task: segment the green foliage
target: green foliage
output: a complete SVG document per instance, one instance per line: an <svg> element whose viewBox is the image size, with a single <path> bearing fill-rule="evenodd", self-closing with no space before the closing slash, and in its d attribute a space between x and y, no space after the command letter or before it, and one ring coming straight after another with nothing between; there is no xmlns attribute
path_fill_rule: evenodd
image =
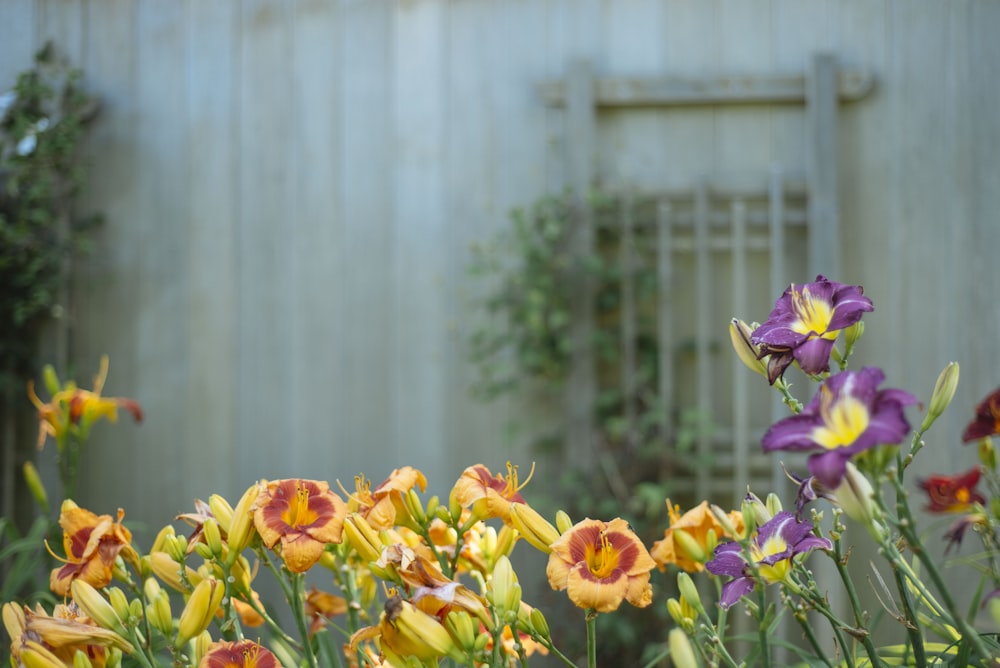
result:
<svg viewBox="0 0 1000 668"><path fill-rule="evenodd" d="M33 374L35 347L40 326L60 308L59 297L67 260L82 246L84 232L96 219L74 217L73 204L84 175L77 154L87 120L97 107L79 88L80 73L58 61L50 44L37 54L34 67L20 74L13 89L0 95L0 318L7 325L0 336L0 387L23 389L23 379Z"/></svg>

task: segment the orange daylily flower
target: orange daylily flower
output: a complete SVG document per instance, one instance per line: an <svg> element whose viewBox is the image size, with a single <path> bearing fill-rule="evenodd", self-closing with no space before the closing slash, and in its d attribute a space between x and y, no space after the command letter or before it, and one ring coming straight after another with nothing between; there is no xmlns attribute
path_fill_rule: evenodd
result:
<svg viewBox="0 0 1000 668"><path fill-rule="evenodd" d="M125 512L119 509L116 521L109 515L97 515L76 505L72 500L65 500L62 505L59 521L64 533L63 541L66 558L54 556L65 563L51 572L50 586L55 595L70 596L70 585L74 579L79 578L98 589L110 584L116 558L121 553L131 564L138 565L138 555L130 545L131 532L121 524Z"/></svg>
<svg viewBox="0 0 1000 668"><path fill-rule="evenodd" d="M416 487L422 492L426 490L427 480L422 472L410 466L405 466L395 470L373 490L371 490L371 481L360 475L355 478L356 493L349 495L348 504L350 511L360 513L375 530L390 529L396 524L397 508L402 505L402 495Z"/></svg>
<svg viewBox="0 0 1000 668"><path fill-rule="evenodd" d="M646 607L652 602L652 589L649 583L650 572L656 565L644 546L625 520L617 518L608 523L588 518L571 527L553 544L546 571L549 582L554 590L568 590L569 599L578 607L604 612L614 611L625 600L637 607Z"/></svg>
<svg viewBox="0 0 1000 668"><path fill-rule="evenodd" d="M35 610L9 602L3 606L3 622L11 641L11 654L16 660L28 641L33 641L67 665L72 665L76 651L83 651L94 668L102 668L106 665L108 647L116 647L131 654L133 646L116 633L98 626L78 608L73 602L66 604L57 604L49 616L39 604Z"/></svg>
<svg viewBox="0 0 1000 668"><path fill-rule="evenodd" d="M519 483L517 467L507 462L507 477L499 473L494 476L485 465L479 464L466 468L452 489L452 494L461 507L470 507L473 513L481 519L500 518L507 522L509 518L510 506L511 502L526 503L519 492L530 480L534 471L534 465L525 482Z"/></svg>
<svg viewBox="0 0 1000 668"><path fill-rule="evenodd" d="M283 668L281 664L273 653L256 642L248 640L229 642L224 641L213 643L206 652L199 663L199 668Z"/></svg>
<svg viewBox="0 0 1000 668"><path fill-rule="evenodd" d="M93 390L85 390L78 388L74 382L70 381L54 394L48 403L43 403L35 392L33 382L28 382L28 396L37 409L40 428L37 445L40 450L48 437L55 438L60 451L68 434L75 433L85 439L92 424L101 418L105 418L112 422L117 422L118 408L126 409L138 423L143 421L143 411L140 404L135 400L123 397L102 397L101 393L107 376L109 364L106 354L101 360L99 373L95 376Z"/></svg>
<svg viewBox="0 0 1000 668"><path fill-rule="evenodd" d="M313 587L305 597L305 615L312 620L309 632L311 636L326 626L328 620L337 615L345 614L348 608L347 601L343 597L319 590Z"/></svg>
<svg viewBox="0 0 1000 668"><path fill-rule="evenodd" d="M347 505L338 495L332 492L326 482L300 479L286 479L262 484L255 503L254 524L264 544L270 549L281 543L281 556L289 570L296 573L304 572L313 566L321 557L327 544L341 543L343 523L347 513Z"/></svg>
<svg viewBox="0 0 1000 668"><path fill-rule="evenodd" d="M708 502L704 501L682 515L679 507L668 499L666 502L671 525L665 530L664 538L654 543L649 552L661 570L666 570L667 565L672 564L689 573L704 571L704 563L712 558L713 545L709 545L709 531L713 531L716 542L724 538L736 539L740 536L732 535L723 528L710 509ZM737 532L743 532L743 518L741 512L733 511L728 514L729 521ZM703 554L691 554L684 544L698 546ZM684 532L683 544L679 544L678 532Z"/></svg>

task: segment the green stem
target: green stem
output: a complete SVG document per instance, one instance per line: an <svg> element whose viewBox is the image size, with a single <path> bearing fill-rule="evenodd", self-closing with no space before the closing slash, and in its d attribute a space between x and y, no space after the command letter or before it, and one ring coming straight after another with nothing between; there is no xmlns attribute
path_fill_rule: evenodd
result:
<svg viewBox="0 0 1000 668"><path fill-rule="evenodd" d="M578 668L575 662L574 662L563 654L549 638L545 638L536 634L532 634L532 638L546 647L549 651L563 662L563 663L572 668Z"/></svg>
<svg viewBox="0 0 1000 668"><path fill-rule="evenodd" d="M596 621L598 613L593 609L587 609L586 614L587 642L587 662L588 668L596 668Z"/></svg>
<svg viewBox="0 0 1000 668"><path fill-rule="evenodd" d="M759 646L761 654L761 665L768 668L771 664L770 657L769 636L766 622L767 616L767 607L766 592L764 587L758 587L758 608L760 612L760 616L758 620L758 630Z"/></svg>
<svg viewBox="0 0 1000 668"><path fill-rule="evenodd" d="M309 633L309 628L305 617L304 602L304 575L300 573L288 575L291 582L292 597L288 601L293 613L298 630L301 637L306 661L311 668L318 668Z"/></svg>
<svg viewBox="0 0 1000 668"><path fill-rule="evenodd" d="M833 561L847 592L854 618L855 627L862 631L861 641L871 662L872 666L882 665L869 633L865 629L864 615L857 592L846 566L846 560L843 555L841 542L839 538L834 541L834 548ZM840 640L846 657L853 654L844 643L841 635Z"/></svg>
<svg viewBox="0 0 1000 668"><path fill-rule="evenodd" d="M147 668L155 668L155 664L146 653L146 644L136 628L132 627L130 631L131 640L137 651L129 656L138 659L141 664Z"/></svg>
<svg viewBox="0 0 1000 668"><path fill-rule="evenodd" d="M804 611L793 613L793 616L801 627L807 640L816 652L815 656L819 658L829 668L833 668L833 664L825 657L826 653L820 645Z"/></svg>
<svg viewBox="0 0 1000 668"><path fill-rule="evenodd" d="M926 667L926 659L922 634L920 630L918 619L914 613L909 594L902 573L894 569L893 573L905 617L907 633L913 648L915 664L918 668Z"/></svg>

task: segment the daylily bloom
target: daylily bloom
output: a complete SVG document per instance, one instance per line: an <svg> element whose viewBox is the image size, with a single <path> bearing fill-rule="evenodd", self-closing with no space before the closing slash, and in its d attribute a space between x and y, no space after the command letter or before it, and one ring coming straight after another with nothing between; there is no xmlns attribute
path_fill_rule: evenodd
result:
<svg viewBox="0 0 1000 668"><path fill-rule="evenodd" d="M974 504L985 504L985 499L975 488L979 481L981 474L981 469L977 466L963 473L951 476L941 475L932 476L918 481L918 486L928 494L929 501L926 511L934 513L949 513L964 512L971 509Z"/></svg>
<svg viewBox="0 0 1000 668"><path fill-rule="evenodd" d="M587 518L577 523L552 544L546 572L551 587L556 590L568 590L569 599L578 607L604 612L614 611L625 600L637 607L647 607L653 598L649 575L656 563L626 521L620 518L607 522Z"/></svg>
<svg viewBox="0 0 1000 668"><path fill-rule="evenodd" d="M51 615L47 614L39 604L35 610L12 603L4 604L2 618L7 632L11 639L11 653L16 660L27 642L33 641L67 665L73 665L73 659L77 651L83 651L94 668L104 668L107 658L108 648L113 647L131 653L134 649L129 642L113 631L98 626L72 602L68 604L56 604Z"/></svg>
<svg viewBox="0 0 1000 668"><path fill-rule="evenodd" d="M899 444L911 429L903 413L903 407L917 402L916 398L904 391L896 389L876 390L877 386L884 380L884 373L876 367L866 367L859 371L846 371L833 375L824 381L814 397L801 413L784 419L771 426L762 439L764 451L783 450L803 451L816 450L822 451L810 457L808 464L810 471L826 488L835 489L839 484L848 461L853 455L881 444Z"/></svg>
<svg viewBox="0 0 1000 668"><path fill-rule="evenodd" d="M967 425L962 435L962 442L968 442L991 436L1000 433L1000 388L997 388L976 407L974 419Z"/></svg>
<svg viewBox="0 0 1000 668"><path fill-rule="evenodd" d="M662 571L671 563L686 572L701 572L717 541L725 536L731 539L738 538L726 531L710 510L708 502L704 501L682 515L679 507L667 499L667 504L670 526L664 531L664 538L654 543L650 551L651 556ZM732 526L737 532L743 532L743 518L741 512L733 511L727 515Z"/></svg>
<svg viewBox="0 0 1000 668"><path fill-rule="evenodd" d="M119 406L128 411L138 423L143 420L143 412L139 403L135 400L123 397L102 397L101 393L108 373L108 356L102 356L99 373L95 376L93 390L84 390L79 388L71 380L56 392L48 403L43 403L35 393L33 383L29 381L28 396L37 409L40 428L37 445L40 450L49 436L54 437L61 452L67 435L74 433L85 439L92 424L102 417L116 423Z"/></svg>
<svg viewBox="0 0 1000 668"><path fill-rule="evenodd" d="M312 620L310 626L309 632L311 636L326 626L327 622L335 616L345 614L348 609L347 601L343 597L321 591L314 587L307 593L305 600L305 615Z"/></svg>
<svg viewBox="0 0 1000 668"><path fill-rule="evenodd" d="M425 475L419 470L409 466L405 466L395 470L373 490L371 490L371 481L360 475L355 478L356 492L348 496L349 509L362 515L375 530L389 529L396 525L397 504L402 505L402 495L416 487L422 491L426 489L427 481Z"/></svg>
<svg viewBox="0 0 1000 668"><path fill-rule="evenodd" d="M802 285L790 285L776 303L767 320L751 333L751 344L759 347L759 358L768 357L768 379L773 384L794 360L804 372L812 375L829 371L829 358L839 331L858 323L863 313L874 310L871 300L864 296L862 286L851 286L831 281L819 274L815 282Z"/></svg>
<svg viewBox="0 0 1000 668"><path fill-rule="evenodd" d="M989 523L985 513L971 513L963 516L953 523L945 533L946 545L945 554L947 554L951 549L960 545L967 530L971 527L976 527L980 528L987 527Z"/></svg>
<svg viewBox="0 0 1000 668"><path fill-rule="evenodd" d="M506 478L501 474L493 475L486 466L480 464L466 468L453 488L452 495L461 507L471 507L473 512L481 519L498 518L508 521L511 502L527 503L519 492L530 480L534 467L528 477L523 483L519 483L517 467L508 462Z"/></svg>
<svg viewBox="0 0 1000 668"><path fill-rule="evenodd" d="M326 482L296 479L286 479L262 484L255 502L254 523L263 543L270 549L281 543L281 556L289 570L296 573L304 572L313 566L321 557L327 544L340 543L347 506L341 498L330 490Z"/></svg>
<svg viewBox="0 0 1000 668"><path fill-rule="evenodd" d="M65 563L51 572L50 585L53 592L59 596L69 596L72 580L79 578L96 588L102 588L111 582L115 561L120 553L132 563L138 564L138 556L130 544L131 532L121 524L125 512L119 509L116 521L109 515L99 516L78 506L69 499L62 503L59 521L64 533L63 542L66 558L55 557Z"/></svg>
<svg viewBox="0 0 1000 668"><path fill-rule="evenodd" d="M273 653L256 642L247 640L231 642L222 641L211 644L199 663L199 668L283 668Z"/></svg>
<svg viewBox="0 0 1000 668"><path fill-rule="evenodd" d="M797 555L807 553L815 549L831 550L833 546L830 540L813 535L813 526L807 522L799 522L790 511L781 511L759 529L756 535L752 537L749 549L750 556L760 576L766 584L784 581L791 571L792 561ZM707 569L712 574L729 576L735 578L723 585L720 604L724 609L732 606L743 596L751 592L756 585L752 570L744 555L742 546L737 542L727 542L716 547L714 559L705 564Z"/></svg>

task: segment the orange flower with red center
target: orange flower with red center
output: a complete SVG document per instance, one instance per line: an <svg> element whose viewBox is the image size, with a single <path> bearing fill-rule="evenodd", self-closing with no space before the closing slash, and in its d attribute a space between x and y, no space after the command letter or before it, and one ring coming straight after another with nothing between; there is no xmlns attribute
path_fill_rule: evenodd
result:
<svg viewBox="0 0 1000 668"><path fill-rule="evenodd" d="M119 509L116 521L109 515L97 515L78 506L70 500L65 500L61 508L59 523L64 532L63 541L66 558L55 557L65 563L51 572L50 587L55 594L65 597L70 595L70 584L79 577L96 588L102 588L111 582L115 560L120 553L131 563L138 565L138 556L130 544L132 533L120 523L125 513Z"/></svg>
<svg viewBox="0 0 1000 668"><path fill-rule="evenodd" d="M348 608L347 601L343 597L319 590L313 587L305 597L305 615L312 620L310 626L309 632L311 636L326 626L328 621L335 616L346 613Z"/></svg>
<svg viewBox="0 0 1000 668"><path fill-rule="evenodd" d="M283 668L280 663L272 652L255 642L246 640L231 642L218 642L211 644L199 663L199 668Z"/></svg>
<svg viewBox="0 0 1000 668"><path fill-rule="evenodd" d="M287 568L292 572L301 573L312 567L321 557L327 545L341 542L343 524L347 511L347 506L341 498L330 490L326 482L297 479L286 479L262 484L255 503L254 524L264 544L272 549L280 542L280 554Z"/></svg>
<svg viewBox="0 0 1000 668"><path fill-rule="evenodd" d="M925 509L929 512L936 513L954 513L965 512L974 508L976 504L986 504L986 499L975 489L981 476L981 469L977 466L963 473L952 475L935 475L918 481L918 486L927 493L929 502Z"/></svg>
<svg viewBox="0 0 1000 668"><path fill-rule="evenodd" d="M425 491L427 483L426 476L420 471L408 465L395 470L372 491L371 482L362 475L355 477L356 493L349 496L348 504L351 511L360 513L375 530L390 529L396 524L397 507L402 505L402 495L417 486L421 492Z"/></svg>
<svg viewBox="0 0 1000 668"><path fill-rule="evenodd" d="M625 600L637 607L647 607L652 601L652 591L649 583L650 572L656 565L644 546L625 520L617 518L607 523L599 520L585 519L569 529L552 545L546 572L550 585L557 590L568 590L569 599L578 607L604 612L614 611Z"/></svg>
<svg viewBox="0 0 1000 668"><path fill-rule="evenodd" d="M739 538L724 529L709 508L709 503L705 501L681 515L680 508L668 499L667 503L670 525L665 531L663 539L655 542L650 550L650 554L661 570L665 570L667 565L672 564L689 573L704 571L704 563L712 558L712 552L716 542L724 537L734 539ZM741 513L734 511L728 514L728 518L733 528L738 532L743 532L743 519ZM710 539L710 531L715 538Z"/></svg>
<svg viewBox="0 0 1000 668"><path fill-rule="evenodd" d="M67 435L74 432L85 439L93 423L102 418L106 418L111 422L116 422L119 406L129 412L137 422L143 421L143 412L139 403L132 399L121 397L102 397L101 393L107 376L109 363L106 354L101 360L99 373L95 376L93 390L80 389L71 380L56 392L48 403L43 403L35 393L33 383L29 382L28 387L29 398L38 410L39 426L38 446L40 450L49 436L56 438L58 449L62 450Z"/></svg>
<svg viewBox="0 0 1000 668"><path fill-rule="evenodd" d="M479 464L466 468L453 488L452 494L461 507L471 507L473 513L481 519L500 518L508 522L511 502L526 503L519 492L530 480L534 471L534 465L525 482L519 483L517 467L507 462L507 476L500 474L493 475L486 466Z"/></svg>

